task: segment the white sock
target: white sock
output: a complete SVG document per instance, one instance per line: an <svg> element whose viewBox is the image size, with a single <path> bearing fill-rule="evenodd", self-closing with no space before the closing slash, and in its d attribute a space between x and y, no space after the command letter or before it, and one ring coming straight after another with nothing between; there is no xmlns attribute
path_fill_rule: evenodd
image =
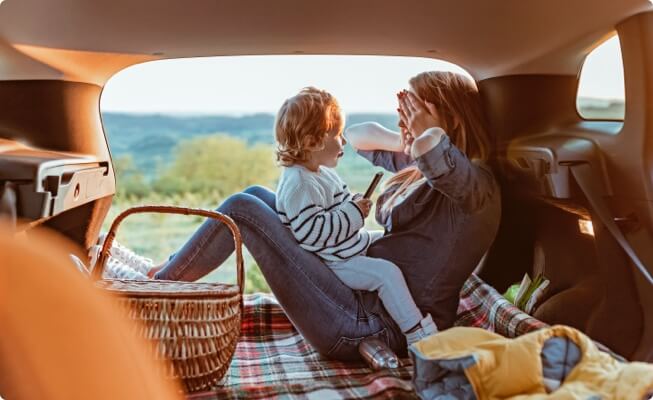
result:
<svg viewBox="0 0 653 400"><path fill-rule="evenodd" d="M117 240L113 240L110 251L110 255L136 271L144 275L147 275L149 271L154 265L151 259L138 255L132 250L121 244ZM99 236L98 245L102 246L106 239L107 233L104 233Z"/></svg>
<svg viewBox="0 0 653 400"><path fill-rule="evenodd" d="M103 278L112 279L121 279L144 280L150 280L147 276L135 270L121 261L117 259L110 256L103 272Z"/></svg>

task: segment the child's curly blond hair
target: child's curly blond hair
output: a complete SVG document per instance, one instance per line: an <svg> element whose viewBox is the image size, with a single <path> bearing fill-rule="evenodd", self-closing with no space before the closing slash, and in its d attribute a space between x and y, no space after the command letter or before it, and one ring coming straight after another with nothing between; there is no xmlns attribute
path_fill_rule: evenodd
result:
<svg viewBox="0 0 653 400"><path fill-rule="evenodd" d="M275 127L275 136L277 144L276 156L279 163L284 166L288 166L307 161L309 152L319 150L324 147L324 140L328 133L337 130L343 130L344 120L338 103L334 96L327 92L313 87L305 87L298 94L286 100L281 107L276 116Z"/></svg>

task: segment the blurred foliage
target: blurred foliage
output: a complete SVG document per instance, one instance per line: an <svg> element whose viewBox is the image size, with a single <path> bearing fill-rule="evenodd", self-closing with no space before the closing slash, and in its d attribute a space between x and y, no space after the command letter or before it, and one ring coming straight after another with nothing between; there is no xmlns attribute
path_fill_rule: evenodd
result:
<svg viewBox="0 0 653 400"><path fill-rule="evenodd" d="M157 179L153 181L152 187L154 191L167 195L188 192L208 196L223 198L248 186L255 184L270 186L274 185L279 175L273 156L273 149L271 145L259 144L248 146L246 142L240 139L225 135L213 135L206 137L199 137L184 141L177 146L173 163L161 173Z"/></svg>
<svg viewBox="0 0 653 400"><path fill-rule="evenodd" d="M212 135L181 141L175 149L173 159L167 167L163 167L159 175L150 181L146 180L142 172L136 168L133 157L138 155L124 155L114 158L114 165L118 188L117 192L118 200L128 199L135 200L156 200L160 198L171 199L175 203L194 205L201 201L208 203L217 204L220 200L253 184L258 184L274 188L279 175L274 159L274 153L271 145L261 144L248 145L245 141L228 135Z"/></svg>
<svg viewBox="0 0 653 400"><path fill-rule="evenodd" d="M623 120L625 117L625 101L622 99L602 99L583 97L577 97L577 110L582 118L593 120Z"/></svg>
<svg viewBox="0 0 653 400"><path fill-rule="evenodd" d="M135 166L132 155L128 154L126 155L118 156L113 161L115 174L119 183L119 190L116 196L141 198L147 196L150 190L145 180L142 172Z"/></svg>
<svg viewBox="0 0 653 400"><path fill-rule="evenodd" d="M270 293L271 291L258 265L258 264L253 263L249 265L245 264L245 293L255 293L259 292Z"/></svg>

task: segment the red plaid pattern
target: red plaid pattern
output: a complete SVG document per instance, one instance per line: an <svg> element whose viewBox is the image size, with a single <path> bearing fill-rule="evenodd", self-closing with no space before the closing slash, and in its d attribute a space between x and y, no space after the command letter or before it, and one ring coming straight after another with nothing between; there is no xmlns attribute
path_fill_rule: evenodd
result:
<svg viewBox="0 0 653 400"><path fill-rule="evenodd" d="M229 370L221 386L212 391L189 395L188 399L206 400L213 399L267 399L271 398L314 399L361 399L368 398L391 399L417 399L411 384L412 366L408 358L401 360L402 366L396 370L373 371L362 362L340 362L327 359L318 354L293 327L274 297L262 294L246 296L241 337ZM544 327L543 323L525 314L508 302L491 287L474 275L466 282L461 292L461 300L458 311L458 325L483 327L511 337Z"/></svg>
<svg viewBox="0 0 653 400"><path fill-rule="evenodd" d="M461 298L459 304L456 326L466 326L479 327L512 338L548 326L548 325L534 318L520 310L501 295L491 286L485 283L477 276L472 274L465 283L461 291Z"/></svg>

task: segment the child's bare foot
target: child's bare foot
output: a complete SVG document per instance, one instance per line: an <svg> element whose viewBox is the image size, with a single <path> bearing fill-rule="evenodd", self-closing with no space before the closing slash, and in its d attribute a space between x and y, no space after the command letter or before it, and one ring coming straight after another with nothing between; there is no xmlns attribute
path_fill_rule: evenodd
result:
<svg viewBox="0 0 653 400"><path fill-rule="evenodd" d="M164 268L166 264L165 262L162 263L149 269L147 273L148 278L153 279L154 279L155 274Z"/></svg>

